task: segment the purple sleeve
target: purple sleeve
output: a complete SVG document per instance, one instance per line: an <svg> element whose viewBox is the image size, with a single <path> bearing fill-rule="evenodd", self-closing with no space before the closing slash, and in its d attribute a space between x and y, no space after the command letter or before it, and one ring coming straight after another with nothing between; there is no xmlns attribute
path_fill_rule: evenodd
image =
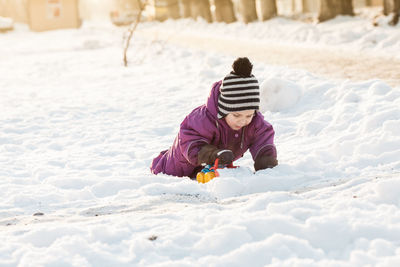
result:
<svg viewBox="0 0 400 267"><path fill-rule="evenodd" d="M180 127L179 136L179 145L180 151L186 160L196 167L198 164L198 152L200 151L201 147L207 144L210 144L214 136L216 129L216 127L211 121L204 106L195 109L192 113L188 115L182 123Z"/></svg>
<svg viewBox="0 0 400 267"><path fill-rule="evenodd" d="M256 119L255 126L255 132L254 136L253 141L249 148L253 159L254 160L259 156L263 155L268 156L272 156L277 157L277 152L276 148L274 144L274 135L275 133L272 125L265 121L262 115L259 112L254 119Z"/></svg>

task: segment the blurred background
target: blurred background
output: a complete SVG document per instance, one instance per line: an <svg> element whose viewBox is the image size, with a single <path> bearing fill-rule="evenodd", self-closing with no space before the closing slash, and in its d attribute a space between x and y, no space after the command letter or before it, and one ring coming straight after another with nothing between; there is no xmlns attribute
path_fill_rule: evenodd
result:
<svg viewBox="0 0 400 267"><path fill-rule="evenodd" d="M0 0L0 26L3 31L12 30L14 22L28 24L31 30L40 31L64 28L79 28L83 20L109 20L116 25L129 25L136 20L142 8L141 21L147 21L185 18L202 19L208 22L222 22L229 23L240 21L247 23L267 20L275 16L285 16L306 21L323 21L328 20L338 15L353 15L361 8L376 8L376 14L388 15L392 14L392 24L397 24L400 7L400 0L150 0L146 1L142 0Z"/></svg>

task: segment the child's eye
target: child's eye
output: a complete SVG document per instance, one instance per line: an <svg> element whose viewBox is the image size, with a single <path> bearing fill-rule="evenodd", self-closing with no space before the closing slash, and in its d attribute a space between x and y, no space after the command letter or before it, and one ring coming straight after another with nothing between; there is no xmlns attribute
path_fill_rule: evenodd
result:
<svg viewBox="0 0 400 267"><path fill-rule="evenodd" d="M233 114L233 116L237 118L241 116L238 114Z"/></svg>

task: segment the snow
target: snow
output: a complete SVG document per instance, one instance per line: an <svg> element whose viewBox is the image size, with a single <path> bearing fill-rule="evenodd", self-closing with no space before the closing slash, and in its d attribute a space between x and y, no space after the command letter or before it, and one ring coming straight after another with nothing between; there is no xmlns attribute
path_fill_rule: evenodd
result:
<svg viewBox="0 0 400 267"><path fill-rule="evenodd" d="M105 24L85 23L81 29L32 33L24 25L15 24L15 30L1 35L0 74L0 191L0 266L308 266L398 266L400 262L400 89L374 77L363 81L325 78L304 70L267 64L253 59L255 75L261 82L262 112L275 129L279 164L276 168L253 173L252 160L249 154L237 162L239 169L220 171L222 177L201 185L190 180L166 175L153 175L148 171L152 158L171 145L182 120L193 108L204 103L213 82L227 74L234 58L211 51L197 50L136 36L129 51L130 66L122 67L122 36L125 29ZM141 29L156 27L160 29L197 27L196 34L219 35L223 33L235 38L274 38L275 42L290 43L305 42L317 47L337 45L339 49L367 49L389 56L399 49L398 28L381 27L370 28L358 18L340 18L324 24L313 25L278 18L267 22L228 25L186 21L141 24ZM343 31L343 23L353 26Z"/></svg>
<svg viewBox="0 0 400 267"><path fill-rule="evenodd" d="M13 20L10 18L0 16L0 32L3 31L12 30L13 28Z"/></svg>
<svg viewBox="0 0 400 267"><path fill-rule="evenodd" d="M161 27L159 22L147 23L143 28L147 30L156 29L161 33L169 33L172 37L175 32L183 33L194 37L200 35L205 38L222 37L233 42L236 40L244 41L250 41L256 43L262 42L270 44L288 45L290 46L294 44L299 47L335 48L337 50L362 52L363 53L378 54L385 57L399 59L400 41L400 24L394 27L388 25L388 17L383 17L376 20L380 27L375 27L372 22L372 19L359 17L337 16L336 18L323 23L309 23L292 20L280 17L264 22L254 22L247 24L239 22L229 24L219 23L210 24L204 21L197 22L190 19L184 20L169 20L163 23Z"/></svg>
<svg viewBox="0 0 400 267"><path fill-rule="evenodd" d="M261 112L272 111L283 111L292 107L295 106L301 97L302 88L295 83L284 79L272 78L264 81L260 86L260 92L261 104L260 110Z"/></svg>

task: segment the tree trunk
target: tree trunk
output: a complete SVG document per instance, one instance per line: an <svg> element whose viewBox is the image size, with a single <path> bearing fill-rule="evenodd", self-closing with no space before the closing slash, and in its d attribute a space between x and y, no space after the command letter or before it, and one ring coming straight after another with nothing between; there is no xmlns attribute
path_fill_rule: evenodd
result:
<svg viewBox="0 0 400 267"><path fill-rule="evenodd" d="M393 13L393 17L391 21L388 23L393 26L394 26L399 22L400 12L400 0L393 0L394 2L393 7L394 5Z"/></svg>
<svg viewBox="0 0 400 267"><path fill-rule="evenodd" d="M158 20L162 21L170 18L173 19L178 19L180 16L179 5L178 0L156 0L154 1L155 13L155 19Z"/></svg>
<svg viewBox="0 0 400 267"><path fill-rule="evenodd" d="M343 15L347 15L354 16L354 12L352 0L342 0L338 1L340 5L339 12L339 14Z"/></svg>
<svg viewBox="0 0 400 267"><path fill-rule="evenodd" d="M333 18L337 15L336 6L333 1L335 0L321 0L320 4L320 8L318 18L319 21L322 22Z"/></svg>
<svg viewBox="0 0 400 267"><path fill-rule="evenodd" d="M167 17L171 19L176 19L180 18L180 13L179 4L178 0L167 0Z"/></svg>
<svg viewBox="0 0 400 267"><path fill-rule="evenodd" d="M389 15L392 11L393 0L384 0L383 5L383 12L385 16Z"/></svg>
<svg viewBox="0 0 400 267"><path fill-rule="evenodd" d="M236 21L236 19L234 11L233 4L231 0L214 0L215 4L215 9L216 21L218 22L222 22L231 23Z"/></svg>
<svg viewBox="0 0 400 267"><path fill-rule="evenodd" d="M303 13L303 5L304 7L303 1L305 0L292 0L292 14L301 13ZM277 0L276 1L277 3Z"/></svg>
<svg viewBox="0 0 400 267"><path fill-rule="evenodd" d="M191 7L192 3L191 5L192 0L181 0L182 16L184 18L188 18L192 17Z"/></svg>
<svg viewBox="0 0 400 267"><path fill-rule="evenodd" d="M321 22L331 19L335 17L340 14L343 15L354 15L353 5L352 4L352 0L321 0L320 5L320 9L318 19Z"/></svg>
<svg viewBox="0 0 400 267"><path fill-rule="evenodd" d="M394 8L394 12L398 14L400 11L400 0L393 0L395 1Z"/></svg>
<svg viewBox="0 0 400 267"><path fill-rule="evenodd" d="M384 0L384 4L383 2L384 8L384 15L388 15L392 13L399 13L400 9L400 0Z"/></svg>
<svg viewBox="0 0 400 267"><path fill-rule="evenodd" d="M212 22L212 18L211 13L210 4L209 0L193 0L192 3L191 7L192 16L195 18L200 17L204 18L208 23Z"/></svg>
<svg viewBox="0 0 400 267"><path fill-rule="evenodd" d="M262 22L263 21L267 20L277 15L277 9L275 0L260 0L261 18Z"/></svg>
<svg viewBox="0 0 400 267"><path fill-rule="evenodd" d="M311 4L310 6L309 0L301 0L301 9L302 13L309 13L313 11L310 8Z"/></svg>
<svg viewBox="0 0 400 267"><path fill-rule="evenodd" d="M256 6L255 0L239 0L239 9L242 16L243 21L246 23L248 23L254 21L258 19L257 17Z"/></svg>

